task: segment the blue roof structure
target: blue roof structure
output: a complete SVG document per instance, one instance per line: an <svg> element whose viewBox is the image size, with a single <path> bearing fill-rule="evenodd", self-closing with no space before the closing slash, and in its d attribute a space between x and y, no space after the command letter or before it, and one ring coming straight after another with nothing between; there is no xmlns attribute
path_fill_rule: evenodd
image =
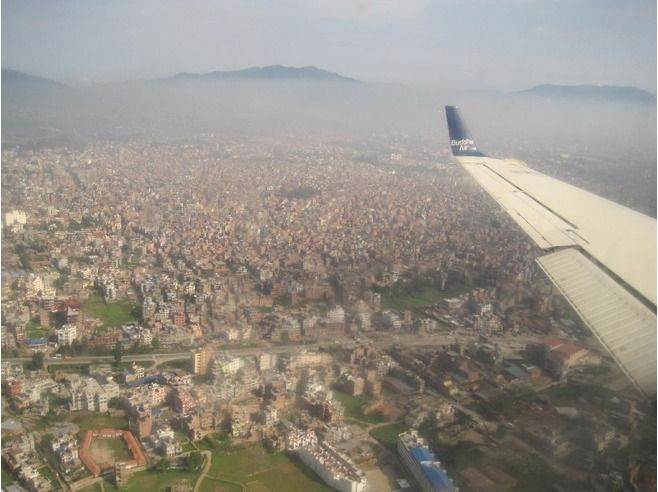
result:
<svg viewBox="0 0 658 492"><path fill-rule="evenodd" d="M145 384L156 381L158 379L158 375L150 375L142 378L136 379L133 381L125 383L130 387Z"/></svg>
<svg viewBox="0 0 658 492"><path fill-rule="evenodd" d="M410 449L410 452L416 461L420 462L423 461L433 461L434 457L433 453L426 447L414 447Z"/></svg>
<svg viewBox="0 0 658 492"><path fill-rule="evenodd" d="M33 338L27 340L27 344L31 346L39 345L43 345L47 344L48 340L47 338Z"/></svg>
<svg viewBox="0 0 658 492"><path fill-rule="evenodd" d="M432 486L435 490L443 492L452 492L457 490L455 486L445 470L441 467L439 462L435 458L433 453L429 448L420 446L411 448L410 447L409 451Z"/></svg>
<svg viewBox="0 0 658 492"><path fill-rule="evenodd" d="M450 492L455 490L455 487L445 470L444 470L436 463L426 464L428 463L422 463L421 468L424 474L428 479L432 485L434 487L441 491Z"/></svg>

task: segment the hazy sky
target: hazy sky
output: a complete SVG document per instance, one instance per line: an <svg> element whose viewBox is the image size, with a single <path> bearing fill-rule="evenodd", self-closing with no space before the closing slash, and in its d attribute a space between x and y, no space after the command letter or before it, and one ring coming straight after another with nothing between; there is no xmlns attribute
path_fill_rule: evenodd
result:
<svg viewBox="0 0 658 492"><path fill-rule="evenodd" d="M295 66L313 65L363 80L468 88L514 90L540 83L634 85L656 92L656 0L253 0L239 1L201 0L6 0L2 1L2 66L68 82L87 83L167 76L180 71L200 72L276 64Z"/></svg>

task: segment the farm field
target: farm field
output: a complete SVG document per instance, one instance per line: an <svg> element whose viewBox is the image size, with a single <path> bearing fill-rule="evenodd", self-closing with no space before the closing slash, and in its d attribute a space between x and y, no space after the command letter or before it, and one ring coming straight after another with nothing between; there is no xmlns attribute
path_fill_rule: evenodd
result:
<svg viewBox="0 0 658 492"><path fill-rule="evenodd" d="M219 492L237 490L231 486L244 485L249 492L328 492L332 490L323 483L317 476L294 457L278 452L271 453L258 446L251 446L213 454L211 467L207 476L201 485L200 490L204 492Z"/></svg>

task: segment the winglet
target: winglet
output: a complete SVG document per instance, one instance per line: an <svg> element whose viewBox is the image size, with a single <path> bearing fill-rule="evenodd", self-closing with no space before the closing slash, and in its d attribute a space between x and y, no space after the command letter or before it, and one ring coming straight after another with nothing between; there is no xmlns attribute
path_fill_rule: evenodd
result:
<svg viewBox="0 0 658 492"><path fill-rule="evenodd" d="M457 108L453 106L445 106L446 115L450 139L451 150L454 156L472 156L485 157L485 154L479 151L466 126L461 117Z"/></svg>

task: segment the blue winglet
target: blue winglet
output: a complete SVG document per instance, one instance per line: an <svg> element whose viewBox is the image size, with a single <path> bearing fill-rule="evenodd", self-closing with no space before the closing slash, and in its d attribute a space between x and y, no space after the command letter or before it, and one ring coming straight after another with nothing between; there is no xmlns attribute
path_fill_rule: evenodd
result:
<svg viewBox="0 0 658 492"><path fill-rule="evenodd" d="M445 106L446 115L450 139L451 150L454 156L472 156L485 157L485 154L479 151L471 135L461 117L457 108L453 106Z"/></svg>

